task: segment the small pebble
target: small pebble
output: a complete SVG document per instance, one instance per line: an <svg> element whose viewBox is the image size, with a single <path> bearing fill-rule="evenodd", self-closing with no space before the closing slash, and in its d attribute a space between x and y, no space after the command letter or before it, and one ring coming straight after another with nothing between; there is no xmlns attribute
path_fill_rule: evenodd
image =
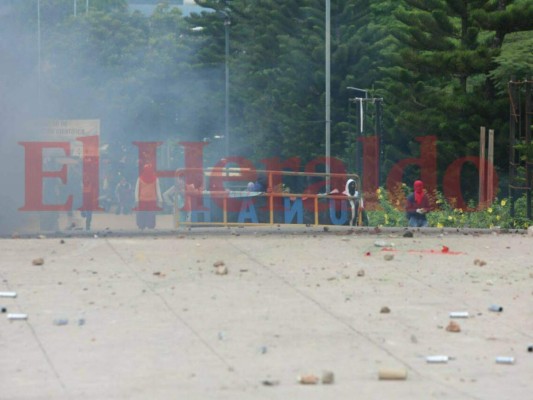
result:
<svg viewBox="0 0 533 400"><path fill-rule="evenodd" d="M459 324L454 321L450 321L450 322L446 328L445 328L447 332L452 332L456 333L461 331Z"/></svg>
<svg viewBox="0 0 533 400"><path fill-rule="evenodd" d="M317 384L319 380L319 379L317 376L313 375L304 375L298 377L298 382L301 384Z"/></svg>
<svg viewBox="0 0 533 400"><path fill-rule="evenodd" d="M334 382L334 373L331 371L324 371L322 375L322 384L333 384Z"/></svg>
<svg viewBox="0 0 533 400"><path fill-rule="evenodd" d="M32 262L33 265L39 266L44 264L44 259L41 257L34 259Z"/></svg>

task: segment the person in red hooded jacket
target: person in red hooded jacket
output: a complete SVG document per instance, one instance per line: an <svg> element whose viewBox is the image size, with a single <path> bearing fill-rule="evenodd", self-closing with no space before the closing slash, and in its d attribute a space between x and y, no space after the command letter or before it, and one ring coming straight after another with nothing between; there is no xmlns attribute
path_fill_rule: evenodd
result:
<svg viewBox="0 0 533 400"><path fill-rule="evenodd" d="M430 205L429 200L424 190L424 183L420 180L414 181L414 192L407 197L406 208L406 214L409 227L427 227L428 223L426 215L430 210Z"/></svg>
<svg viewBox="0 0 533 400"><path fill-rule="evenodd" d="M159 180L152 165L147 163L143 168L143 170L137 181L135 191L135 200L137 204L136 211L136 219L137 225L141 230L147 228L154 229L156 225L156 213L162 203L162 198L160 189Z"/></svg>

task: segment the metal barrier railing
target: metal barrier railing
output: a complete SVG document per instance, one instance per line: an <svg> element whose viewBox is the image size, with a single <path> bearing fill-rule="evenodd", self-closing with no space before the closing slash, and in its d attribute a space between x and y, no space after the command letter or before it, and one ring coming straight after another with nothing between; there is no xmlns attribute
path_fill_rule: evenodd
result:
<svg viewBox="0 0 533 400"><path fill-rule="evenodd" d="M360 190L358 195L352 197L341 193L344 189L328 193L295 193L288 191L284 191L281 185L283 176L303 177L307 179L312 178L318 178L340 180L345 183L349 179L353 179L356 183L357 188L361 188L359 176L355 174L295 172L296 171L250 170L231 168L214 168L205 170L191 168L176 170L177 174L197 173L202 170L204 183L207 178L232 178L227 182L246 182L250 177L267 176L267 188L263 191L235 190L228 189L220 190L205 190L195 189L183 191L181 195L185 197L184 206L179 207L177 195L174 199L174 225L176 229L181 225L219 225L223 226L244 225L302 224L307 225L320 225L320 214L329 211L330 223L341 224L346 221L343 215L348 214L346 200L352 199L362 204L363 199ZM341 217L337 218L336 213L338 206L334 201L340 201ZM362 207L358 207L357 222L361 225L361 213ZM260 206L261 222L258 217L255 202ZM276 212L284 214L284 219L276 218ZM320 201L327 201L327 206L320 205ZM239 210L235 209L236 203L240 203ZM199 215L203 215L203 221L199 220ZM309 222L309 213L313 217ZM331 210L333 204L336 210ZM320 185L320 181L313 184ZM276 203L276 199L283 200ZM307 221L303 221L305 214ZM296 217L297 223L293 222Z"/></svg>

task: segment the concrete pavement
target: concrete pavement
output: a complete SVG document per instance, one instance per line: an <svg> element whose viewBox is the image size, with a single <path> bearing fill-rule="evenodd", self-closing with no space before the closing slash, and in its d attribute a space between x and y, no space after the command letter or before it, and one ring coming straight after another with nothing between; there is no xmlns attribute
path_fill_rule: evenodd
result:
<svg viewBox="0 0 533 400"><path fill-rule="evenodd" d="M496 235L456 234L402 237L400 231L357 235L346 226L325 231L320 227L294 229L250 227L199 229L162 235L20 239L0 239L0 291L16 291L17 298L0 298L0 304L10 313L28 313L28 321L9 321L4 313L0 319L0 399L332 399L424 399L524 399L530 397L533 356L526 348L533 340L533 281L532 238L521 234ZM335 372L334 385L299 385L297 377L303 374L321 375L325 369ZM407 369L406 381L378 381L376 372L383 367ZM449 312L467 310L471 318L458 320L462 332L452 334L444 329L450 321ZM443 354L455 357L446 364L426 364L426 355ZM496 365L496 356L515 356L514 365ZM223 261L229 274L216 275L215 261ZM504 306L502 314L487 311L493 302ZM38 256L46 260L42 266L31 265ZM374 245L377 240L388 242L385 248ZM380 313L382 306L390 307L391 313ZM56 325L58 319L68 320L67 325ZM384 254L394 255L391 261L384 260Z"/></svg>

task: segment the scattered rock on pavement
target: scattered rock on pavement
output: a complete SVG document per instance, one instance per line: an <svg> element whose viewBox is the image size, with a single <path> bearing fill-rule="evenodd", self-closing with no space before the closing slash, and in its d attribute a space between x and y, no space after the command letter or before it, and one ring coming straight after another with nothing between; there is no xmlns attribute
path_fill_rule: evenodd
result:
<svg viewBox="0 0 533 400"><path fill-rule="evenodd" d="M390 313L390 311L391 311L389 307L385 306L381 308L380 313Z"/></svg>
<svg viewBox="0 0 533 400"><path fill-rule="evenodd" d="M317 384L319 380L319 379L317 376L313 375L302 375L298 377L298 382L301 384Z"/></svg>
<svg viewBox="0 0 533 400"><path fill-rule="evenodd" d="M398 368L394 369L390 368L381 368L378 372L378 376L379 380L406 380L407 378L407 370L403 368Z"/></svg>
<svg viewBox="0 0 533 400"><path fill-rule="evenodd" d="M33 265L39 266L44 264L44 259L41 257L34 259L32 262Z"/></svg>
<svg viewBox="0 0 533 400"><path fill-rule="evenodd" d="M461 331L459 324L454 321L450 321L450 322L446 328L445 328L447 332L452 332L456 333Z"/></svg>
<svg viewBox="0 0 533 400"><path fill-rule="evenodd" d="M219 260L215 262L214 261L213 265L216 269L217 268L221 266L223 266L226 264L223 261Z"/></svg>
<svg viewBox="0 0 533 400"><path fill-rule="evenodd" d="M384 260L386 261L390 261L394 259L394 255L392 254L385 254L384 256Z"/></svg>
<svg viewBox="0 0 533 400"><path fill-rule="evenodd" d="M407 231L403 234L403 238L404 237L412 238L413 236L413 232L409 231Z"/></svg>
<svg viewBox="0 0 533 400"><path fill-rule="evenodd" d="M228 270L226 266L225 265L221 265L216 268L216 274L219 275L224 275L228 274Z"/></svg>
<svg viewBox="0 0 533 400"><path fill-rule="evenodd" d="M333 384L334 382L334 373L331 371L324 371L322 375L322 384Z"/></svg>
<svg viewBox="0 0 533 400"><path fill-rule="evenodd" d="M265 386L275 386L279 385L279 381L275 380L263 380L262 383Z"/></svg>
<svg viewBox="0 0 533 400"><path fill-rule="evenodd" d="M364 277L365 275L365 271L366 270L362 269L358 271L357 274L358 277Z"/></svg>
<svg viewBox="0 0 533 400"><path fill-rule="evenodd" d="M478 259L475 259L474 261L474 265L481 266L485 266L487 264L486 261Z"/></svg>

